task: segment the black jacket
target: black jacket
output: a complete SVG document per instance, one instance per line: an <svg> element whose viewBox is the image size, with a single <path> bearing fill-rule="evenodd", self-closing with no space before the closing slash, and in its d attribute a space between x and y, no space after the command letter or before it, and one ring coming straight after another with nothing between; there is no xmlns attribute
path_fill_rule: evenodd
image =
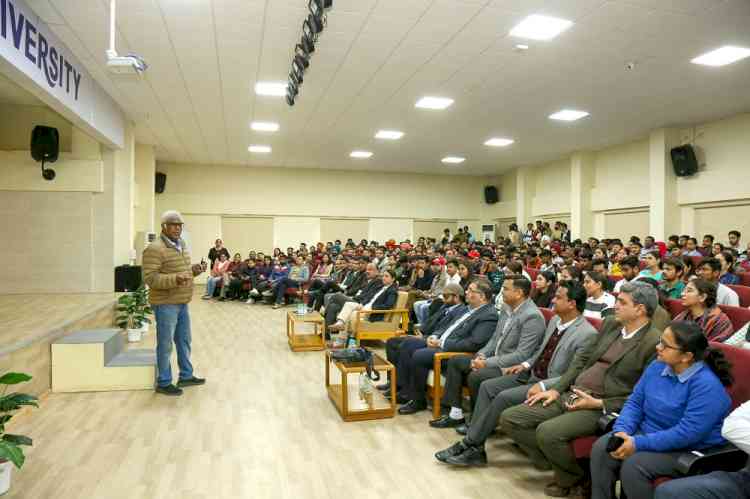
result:
<svg viewBox="0 0 750 499"><path fill-rule="evenodd" d="M394 308L398 298L398 290L397 285L391 285L379 296L372 306L372 310L390 310ZM386 314L368 314L369 320L371 322L376 322L383 321ZM361 302L364 304L369 303L369 299L367 302Z"/></svg>
<svg viewBox="0 0 750 499"><path fill-rule="evenodd" d="M450 310L454 306L443 304L440 309L429 317L421 329L422 333L429 336L434 334L439 336L459 317L467 311L467 306L462 304Z"/></svg>
<svg viewBox="0 0 750 499"><path fill-rule="evenodd" d="M361 304L365 304L369 302L380 289L383 285L381 278L376 278L363 285L361 289L354 297L355 301Z"/></svg>
<svg viewBox="0 0 750 499"><path fill-rule="evenodd" d="M478 309L455 329L446 340L443 349L444 351L475 352L479 350L489 341L493 334L497 325L498 319L498 314L493 304L487 303Z"/></svg>
<svg viewBox="0 0 750 499"><path fill-rule="evenodd" d="M354 297L367 283L367 277L366 272L362 271L357 273L352 282L347 286L346 291L346 295Z"/></svg>

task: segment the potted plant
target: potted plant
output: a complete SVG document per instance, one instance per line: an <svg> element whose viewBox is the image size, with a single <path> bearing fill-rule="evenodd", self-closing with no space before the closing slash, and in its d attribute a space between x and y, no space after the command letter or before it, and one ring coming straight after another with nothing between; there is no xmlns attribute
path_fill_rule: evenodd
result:
<svg viewBox="0 0 750 499"><path fill-rule="evenodd" d="M26 436L6 433L4 428L13 416L15 411L24 406L31 406L38 407L37 397L21 393L6 394L8 386L30 381L32 376L22 373L10 372L0 376L0 385L4 385L2 395L0 399L0 495L4 494L10 489L12 465L15 465L19 470L24 465L25 457L21 446L32 446L32 439Z"/></svg>
<svg viewBox="0 0 750 499"><path fill-rule="evenodd" d="M153 314L148 302L148 292L143 284L135 291L124 294L118 298L118 303L117 310L119 315L116 318L116 324L121 328L127 330L129 342L136 342L141 341L143 331L142 326L151 322L147 315Z"/></svg>

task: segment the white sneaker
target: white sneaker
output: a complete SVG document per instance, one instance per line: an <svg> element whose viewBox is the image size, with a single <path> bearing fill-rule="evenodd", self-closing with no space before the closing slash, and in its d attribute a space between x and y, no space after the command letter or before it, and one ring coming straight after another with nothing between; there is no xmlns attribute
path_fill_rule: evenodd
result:
<svg viewBox="0 0 750 499"><path fill-rule="evenodd" d="M251 297L252 298L247 299L245 303L248 304L253 304L255 303L255 299Z"/></svg>
<svg viewBox="0 0 750 499"><path fill-rule="evenodd" d="M262 296L272 296L273 294L273 292L269 290L262 292Z"/></svg>
<svg viewBox="0 0 750 499"><path fill-rule="evenodd" d="M201 298L204 300L209 300L211 297L208 295L203 295Z"/></svg>
<svg viewBox="0 0 750 499"><path fill-rule="evenodd" d="M260 293L256 290L258 289L252 289L251 291L250 289L249 295L255 297L260 296Z"/></svg>

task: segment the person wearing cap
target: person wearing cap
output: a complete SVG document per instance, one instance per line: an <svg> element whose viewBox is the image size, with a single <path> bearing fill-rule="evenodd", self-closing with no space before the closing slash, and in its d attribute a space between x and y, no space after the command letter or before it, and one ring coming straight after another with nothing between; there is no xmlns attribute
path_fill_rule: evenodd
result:
<svg viewBox="0 0 750 499"><path fill-rule="evenodd" d="M188 306L193 294L193 278L206 270L206 262L191 265L191 259L186 243L181 237L184 221L178 211L167 211L162 215L161 222L162 231L160 237L156 239L143 251L143 274L145 283L150 287L149 300L155 315L157 331L157 344L156 348L157 366L156 393L174 396L181 395L184 387L205 384L205 379L195 377L190 359L191 347L191 330ZM177 385L173 384L170 360L173 341L176 346L179 375Z"/></svg>
<svg viewBox="0 0 750 499"><path fill-rule="evenodd" d="M429 290L420 293L421 299L414 302L413 309L418 323L421 324L427 319L429 308L433 300L441 296L443 289L448 282L448 278L445 266L445 258L439 257L431 260L431 271L434 276Z"/></svg>

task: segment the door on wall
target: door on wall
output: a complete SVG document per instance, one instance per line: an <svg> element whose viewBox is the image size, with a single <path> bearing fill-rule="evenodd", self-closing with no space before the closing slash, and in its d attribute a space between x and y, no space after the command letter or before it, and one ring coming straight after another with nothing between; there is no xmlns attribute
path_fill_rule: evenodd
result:
<svg viewBox="0 0 750 499"><path fill-rule="evenodd" d="M348 219L320 218L320 238L321 242L333 242L338 239L345 243L347 239L351 238L356 242L368 238L369 224L369 219L364 218L360 219Z"/></svg>
<svg viewBox="0 0 750 499"><path fill-rule="evenodd" d="M434 238L439 242L442 238L444 229L447 228L451 229L451 233L454 234L456 233L457 220L414 220L413 225L413 233L415 241L420 237L430 237Z"/></svg>
<svg viewBox="0 0 750 499"><path fill-rule="evenodd" d="M222 217L222 234L225 246L229 249L232 254L239 252L244 259L251 250L256 252L261 251L268 254L272 251L273 243L273 218L235 217Z"/></svg>

